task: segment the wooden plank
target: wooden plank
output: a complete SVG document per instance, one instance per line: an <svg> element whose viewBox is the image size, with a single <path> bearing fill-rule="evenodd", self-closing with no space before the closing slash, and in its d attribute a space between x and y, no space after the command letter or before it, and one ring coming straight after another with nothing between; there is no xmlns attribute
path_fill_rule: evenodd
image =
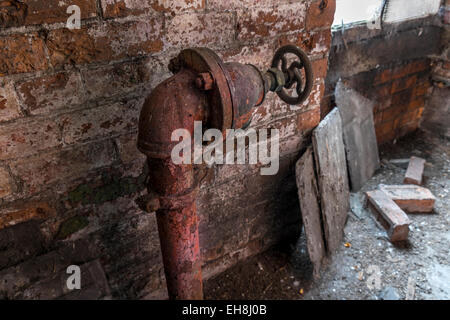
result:
<svg viewBox="0 0 450 320"><path fill-rule="evenodd" d="M387 229L388 236L392 242L403 241L407 240L409 232L409 226L411 222L405 213L387 194L380 190L366 192L369 207L383 226Z"/></svg>
<svg viewBox="0 0 450 320"><path fill-rule="evenodd" d="M342 120L343 132L351 189L355 192L359 191L364 184L371 178L380 165L378 149L374 124L373 111L375 103L369 100L351 88L347 86L340 81L337 85L335 94L336 96L336 101Z"/></svg>
<svg viewBox="0 0 450 320"><path fill-rule="evenodd" d="M307 247L310 259L314 267L314 277L319 279L321 265L326 254L325 249L321 221L321 213L320 211L318 190L316 178L314 170L314 162L312 150L310 146L296 165L296 179L298 190L299 200L306 237L307 243Z"/></svg>
<svg viewBox="0 0 450 320"><path fill-rule="evenodd" d="M415 185L380 185L379 189L384 192L403 210L409 213L428 213L432 212L436 199L429 189Z"/></svg>
<svg viewBox="0 0 450 320"><path fill-rule="evenodd" d="M342 132L342 121L338 109L336 108L328 114L314 131L313 138L314 153L320 193L322 216L323 220L327 251L331 253L337 250L342 240L343 232L349 209L349 185L348 181L346 160Z"/></svg>

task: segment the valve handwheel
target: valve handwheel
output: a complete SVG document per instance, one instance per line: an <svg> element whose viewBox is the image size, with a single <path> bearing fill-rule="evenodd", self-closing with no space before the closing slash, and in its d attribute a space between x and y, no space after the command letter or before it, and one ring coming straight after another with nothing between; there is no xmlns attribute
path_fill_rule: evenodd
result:
<svg viewBox="0 0 450 320"><path fill-rule="evenodd" d="M280 69L280 62L281 64L281 71L285 74L286 82L283 88L277 92L278 96L285 102L291 105L297 105L303 102L307 99L311 92L313 84L313 75L311 63L306 53L296 46L292 45L288 45L281 48L276 52L272 62L272 68ZM288 54L293 54L301 61L294 61L288 68ZM295 83L296 86L297 97L288 95L287 89L291 89ZM302 70L304 70L305 77L305 81L303 81Z"/></svg>

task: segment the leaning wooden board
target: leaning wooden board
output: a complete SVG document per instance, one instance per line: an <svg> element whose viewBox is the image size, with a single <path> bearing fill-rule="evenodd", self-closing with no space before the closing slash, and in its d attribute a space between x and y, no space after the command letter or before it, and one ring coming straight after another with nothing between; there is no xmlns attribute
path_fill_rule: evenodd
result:
<svg viewBox="0 0 450 320"><path fill-rule="evenodd" d="M313 263L314 269L314 277L318 278L320 274L320 269L324 258L326 254L323 240L323 236L321 222L321 215L319 203L319 198L317 183L314 168L314 163L312 147L309 147L296 165L296 179L298 190L299 200L302 217L307 243L307 247L311 262Z"/></svg>
<svg viewBox="0 0 450 320"><path fill-rule="evenodd" d="M322 213L327 250L330 253L335 252L342 240L343 230L349 209L349 186L342 130L342 121L338 109L336 108L326 116L314 131L313 136L313 143L320 194Z"/></svg>

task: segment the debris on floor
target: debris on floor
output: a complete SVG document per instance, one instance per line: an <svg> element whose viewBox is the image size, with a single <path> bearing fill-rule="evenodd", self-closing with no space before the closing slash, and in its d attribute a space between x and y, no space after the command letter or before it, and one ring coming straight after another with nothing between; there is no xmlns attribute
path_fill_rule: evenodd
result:
<svg viewBox="0 0 450 320"><path fill-rule="evenodd" d="M259 255L251 257L216 277L208 280L206 284L206 297L212 299L293 299L316 300L324 299L341 300L355 299L359 300L424 299L450 299L450 248L448 244L450 240L450 204L447 200L450 196L450 141L418 130L417 133L401 139L394 145L389 144L380 147L380 158L385 159L407 159L412 154L426 159L432 165L424 167L426 178L424 185L436 197L433 213L407 215L411 221L408 242L390 243L385 230L372 218L372 214L364 206L365 192L379 189L380 185L397 185L403 181L407 167L389 165L389 161L383 161L381 167L359 192L351 194L351 211L355 214L349 214L345 228L343 241L327 266L322 270L320 279L313 279L313 266L309 259L306 236L304 231L300 234L297 243L283 244ZM264 271L257 266L259 261L263 265ZM300 288L304 289L304 294L299 294ZM347 242L352 246L344 246Z"/></svg>
<svg viewBox="0 0 450 320"><path fill-rule="evenodd" d="M408 213L432 213L436 199L429 189L415 185L387 185L381 184L379 187L381 191L387 194L400 208Z"/></svg>
<svg viewBox="0 0 450 320"><path fill-rule="evenodd" d="M424 168L426 162L424 159L412 156L410 160L408 168L406 172L404 181L402 182L405 184L409 184L422 185L423 174Z"/></svg>
<svg viewBox="0 0 450 320"><path fill-rule="evenodd" d="M387 230L389 238L392 242L405 241L408 239L410 220L403 210L386 194L380 190L376 190L374 191L370 191L366 193L368 202L367 204L377 219Z"/></svg>

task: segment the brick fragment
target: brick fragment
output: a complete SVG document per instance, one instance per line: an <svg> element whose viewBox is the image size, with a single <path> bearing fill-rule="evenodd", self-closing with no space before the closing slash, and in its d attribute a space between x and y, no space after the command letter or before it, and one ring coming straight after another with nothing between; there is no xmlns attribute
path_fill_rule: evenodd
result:
<svg viewBox="0 0 450 320"><path fill-rule="evenodd" d="M416 157L412 156L414 157L411 157L409 165L407 171L405 175L404 184L410 184L421 185L422 183L423 173L426 160Z"/></svg>
<svg viewBox="0 0 450 320"><path fill-rule="evenodd" d="M428 213L433 211L434 204L436 199L429 189L414 185L380 185L379 189L384 192L403 210L409 213Z"/></svg>
<svg viewBox="0 0 450 320"><path fill-rule="evenodd" d="M382 191L378 190L366 192L368 206L386 230L391 241L394 242L407 240L409 232L409 226L411 222L408 217L402 209L390 198Z"/></svg>

